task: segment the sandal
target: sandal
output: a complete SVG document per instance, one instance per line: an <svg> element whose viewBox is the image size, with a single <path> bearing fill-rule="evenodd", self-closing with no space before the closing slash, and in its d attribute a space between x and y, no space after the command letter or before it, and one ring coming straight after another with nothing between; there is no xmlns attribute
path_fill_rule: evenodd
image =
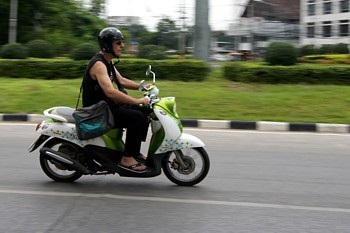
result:
<svg viewBox="0 0 350 233"><path fill-rule="evenodd" d="M130 172L142 173L147 171L147 166L145 169L141 170L134 169L141 166L145 166L141 163L137 163L130 166L126 166L119 163L118 166L119 167L125 170L132 171Z"/></svg>
<svg viewBox="0 0 350 233"><path fill-rule="evenodd" d="M135 157L135 160L140 163L145 163L147 159L146 155L145 157L141 152L139 155Z"/></svg>

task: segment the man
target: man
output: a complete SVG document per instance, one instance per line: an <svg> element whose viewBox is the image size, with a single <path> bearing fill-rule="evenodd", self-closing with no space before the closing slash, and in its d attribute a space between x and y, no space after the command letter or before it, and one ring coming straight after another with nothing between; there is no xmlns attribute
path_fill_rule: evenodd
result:
<svg viewBox="0 0 350 233"><path fill-rule="evenodd" d="M145 158L140 154L141 142L146 140L148 125L148 119L147 114L142 112L136 106L142 105L146 107L149 103L149 98L135 98L128 95L124 88L136 90L140 88L139 84L122 76L113 65L112 58L119 58L122 52L124 46L123 41L124 37L118 29L111 27L103 29L99 34L98 39L100 50L91 60L85 72L83 82L83 107L89 106L103 100L107 102L114 116L116 128L126 128L125 150L122 158L118 165L121 168L135 172L145 172L147 168L143 163L137 162ZM119 89L114 88L113 83L114 81Z"/></svg>

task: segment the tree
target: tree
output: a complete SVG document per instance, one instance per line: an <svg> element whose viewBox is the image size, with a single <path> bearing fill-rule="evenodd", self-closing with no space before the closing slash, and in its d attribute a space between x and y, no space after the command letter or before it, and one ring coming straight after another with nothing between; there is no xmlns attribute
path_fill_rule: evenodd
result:
<svg viewBox="0 0 350 233"><path fill-rule="evenodd" d="M8 42L8 25L10 9L10 1L8 0L0 0L0 13L1 11L0 18L0 32L1 30L0 37L0 45L4 44Z"/></svg>
<svg viewBox="0 0 350 233"><path fill-rule="evenodd" d="M165 46L169 49L176 49L178 46L178 35L180 30L176 27L175 22L175 21L170 19L166 17L160 20L157 26L157 35L158 41L157 45Z"/></svg>
<svg viewBox="0 0 350 233"><path fill-rule="evenodd" d="M106 22L91 13L81 5L78 1L72 0L51 1L41 0L33 0L29 1L25 0L18 0L18 18L17 41L20 43L25 43L32 40L38 39L42 39L46 40L55 46L59 54L63 54L68 53L70 49L81 42L96 41L96 37L100 30L107 26ZM0 44L6 44L8 35L8 22L9 0L0 0L0 8L1 12L6 12L5 14L1 14L0 30L2 31L0 38ZM96 5L103 0L98 1L93 1Z"/></svg>
<svg viewBox="0 0 350 233"><path fill-rule="evenodd" d="M103 13L103 8L105 4L105 0L91 0L91 7L90 11L93 15L98 16L102 13Z"/></svg>
<svg viewBox="0 0 350 233"><path fill-rule="evenodd" d="M131 41L135 41L139 42L140 38L141 38L148 34L148 31L144 25L136 24L132 24L128 29L130 33L131 37Z"/></svg>

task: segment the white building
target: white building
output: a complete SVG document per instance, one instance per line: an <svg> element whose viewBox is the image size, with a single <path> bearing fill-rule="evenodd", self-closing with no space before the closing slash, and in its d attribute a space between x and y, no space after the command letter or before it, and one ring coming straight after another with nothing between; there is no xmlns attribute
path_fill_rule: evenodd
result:
<svg viewBox="0 0 350 233"><path fill-rule="evenodd" d="M301 27L300 42L301 46L311 44L317 45L345 43L350 47L350 0L301 0L300 5L300 23Z"/></svg>
<svg viewBox="0 0 350 233"><path fill-rule="evenodd" d="M109 25L111 26L118 27L126 26L130 26L134 24L140 24L141 22L141 18L137 16L109 16L107 20Z"/></svg>
<svg viewBox="0 0 350 233"><path fill-rule="evenodd" d="M228 35L235 37L235 49L240 50L247 50L254 51L254 53L263 53L270 42L275 41L282 41L290 43L296 46L299 46L299 40L300 0L248 0L245 8L241 15L241 17L238 22L231 24L229 30Z"/></svg>

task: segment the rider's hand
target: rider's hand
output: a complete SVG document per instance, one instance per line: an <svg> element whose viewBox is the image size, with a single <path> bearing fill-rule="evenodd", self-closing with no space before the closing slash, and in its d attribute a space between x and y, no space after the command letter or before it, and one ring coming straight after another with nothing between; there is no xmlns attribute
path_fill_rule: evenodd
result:
<svg viewBox="0 0 350 233"><path fill-rule="evenodd" d="M151 84L145 84L145 82L146 81L142 80L139 85L139 90L142 91L148 91L148 89L153 85Z"/></svg>
<svg viewBox="0 0 350 233"><path fill-rule="evenodd" d="M147 91L153 84L150 83L145 85Z"/></svg>
<svg viewBox="0 0 350 233"><path fill-rule="evenodd" d="M148 106L150 102L150 99L147 97L143 97L145 98L141 98L139 99L140 103L141 104L145 106Z"/></svg>

